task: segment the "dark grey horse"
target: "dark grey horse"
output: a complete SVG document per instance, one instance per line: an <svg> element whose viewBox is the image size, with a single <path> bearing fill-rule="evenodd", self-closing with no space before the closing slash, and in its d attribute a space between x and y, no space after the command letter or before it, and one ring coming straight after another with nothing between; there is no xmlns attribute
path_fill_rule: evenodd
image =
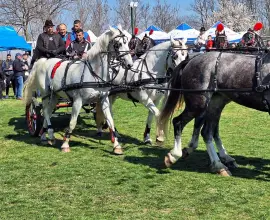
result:
<svg viewBox="0 0 270 220"><path fill-rule="evenodd" d="M270 54L264 55L263 63L260 68L256 61L257 55L213 52L209 52L199 56L195 57L188 62L183 62L175 69L171 83L171 88L182 89L185 91L171 91L167 100L164 108L160 116L160 129L167 124L170 116L173 112L180 98L184 98L185 104L185 109L181 114L173 119L175 143L173 148L165 159L166 167L174 163L182 156L181 141L181 133L187 123L196 117L194 130L192 139L186 152L190 153L197 147L199 134L201 127L203 126L201 133L205 142L211 162L212 171L220 174L226 176L230 175L230 171L221 161L225 163L234 164L234 159L228 155L222 144L219 134L219 122L222 110L224 109L225 105L232 101L244 106L261 111L268 111L269 106L265 103L270 101L270 89L259 92L255 91L260 84L264 84L269 85L270 79ZM220 159L214 148L213 137L219 151ZM258 72L258 78L255 77L255 72Z"/></svg>

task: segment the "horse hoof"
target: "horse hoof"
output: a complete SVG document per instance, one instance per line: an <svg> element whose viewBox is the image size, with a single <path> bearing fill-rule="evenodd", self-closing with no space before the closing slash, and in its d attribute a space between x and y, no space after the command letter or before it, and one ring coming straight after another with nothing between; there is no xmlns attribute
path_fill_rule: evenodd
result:
<svg viewBox="0 0 270 220"><path fill-rule="evenodd" d="M164 162L166 167L168 168L172 166L173 163L171 161L169 156L165 156Z"/></svg>
<svg viewBox="0 0 270 220"><path fill-rule="evenodd" d="M150 139L146 139L145 141L144 139L144 144L147 144L152 145L152 140Z"/></svg>
<svg viewBox="0 0 270 220"><path fill-rule="evenodd" d="M158 146L162 146L164 143L164 141L160 141L157 137L156 142L156 143Z"/></svg>
<svg viewBox="0 0 270 220"><path fill-rule="evenodd" d="M123 152L122 148L114 148L113 153L116 155L123 155Z"/></svg>
<svg viewBox="0 0 270 220"><path fill-rule="evenodd" d="M182 158L185 159L189 157L189 154L187 148L183 148L182 153Z"/></svg>
<svg viewBox="0 0 270 220"><path fill-rule="evenodd" d="M60 150L64 153L69 153L70 152L70 148L69 147L67 148L63 148Z"/></svg>
<svg viewBox="0 0 270 220"><path fill-rule="evenodd" d="M225 163L226 168L227 166L229 170L230 169L231 171L231 169L235 169L238 168L238 163L237 165L236 161L231 161L227 163Z"/></svg>
<svg viewBox="0 0 270 220"><path fill-rule="evenodd" d="M51 146L56 144L56 140L54 139L50 140L48 140L48 144L51 145Z"/></svg>
<svg viewBox="0 0 270 220"><path fill-rule="evenodd" d="M228 177L232 176L232 175L230 171L225 169L222 169L218 171L218 175L226 177Z"/></svg>

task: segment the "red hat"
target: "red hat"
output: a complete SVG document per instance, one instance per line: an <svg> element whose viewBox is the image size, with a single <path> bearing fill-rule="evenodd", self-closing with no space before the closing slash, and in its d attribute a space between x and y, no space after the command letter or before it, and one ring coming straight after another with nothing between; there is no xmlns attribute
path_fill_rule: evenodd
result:
<svg viewBox="0 0 270 220"><path fill-rule="evenodd" d="M217 29L220 33L224 28L224 27L220 22L217 26Z"/></svg>
<svg viewBox="0 0 270 220"><path fill-rule="evenodd" d="M258 31L262 29L263 28L263 24L261 22L257 22L254 26L253 30L256 31Z"/></svg>
<svg viewBox="0 0 270 220"><path fill-rule="evenodd" d="M137 27L135 27L134 32L135 35L137 35L139 31L139 28Z"/></svg>
<svg viewBox="0 0 270 220"><path fill-rule="evenodd" d="M154 31L152 28L149 32L149 35L152 35Z"/></svg>

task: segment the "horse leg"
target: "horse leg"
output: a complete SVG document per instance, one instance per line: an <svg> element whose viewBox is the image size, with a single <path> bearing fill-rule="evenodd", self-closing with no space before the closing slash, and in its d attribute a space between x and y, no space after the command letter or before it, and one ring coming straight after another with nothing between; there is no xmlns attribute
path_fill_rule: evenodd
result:
<svg viewBox="0 0 270 220"><path fill-rule="evenodd" d="M72 132L76 126L77 122L77 119L79 114L82 107L82 99L80 98L78 98L73 101L72 108L71 118L70 120L69 127L66 131L64 137L62 147L61 145L62 152L70 152L69 142L71 137Z"/></svg>
<svg viewBox="0 0 270 220"><path fill-rule="evenodd" d="M195 118L194 124L192 137L188 145L188 148L183 148L182 155L182 156L184 159L186 158L196 150L198 146L198 142L201 129L204 123L204 113L199 116Z"/></svg>
<svg viewBox="0 0 270 220"><path fill-rule="evenodd" d="M43 109L44 120L46 120L47 121L43 123L43 127L45 130L46 132L46 128L49 128L47 129L48 135L48 144L53 145L55 142L54 130L53 130L50 119L51 113L51 103L48 102L48 100L44 100L42 103ZM46 134L45 132L40 136L44 141L45 137L44 139L44 134L45 133L46 136Z"/></svg>
<svg viewBox="0 0 270 220"><path fill-rule="evenodd" d="M107 121L109 127L112 131L114 142L113 140L114 146L114 151L113 149L114 154L118 155L122 155L123 153L122 147L121 146L118 141L118 137L116 136L115 131L114 122L111 114L109 98L107 96L103 98L101 102L102 110Z"/></svg>
<svg viewBox="0 0 270 220"><path fill-rule="evenodd" d="M160 98L156 99L153 103L151 99L149 102L149 98L147 98L147 102L142 101L144 100L139 101L144 104L145 107L149 110L148 115L146 126L144 134L144 143L150 143L152 142L150 138L150 134L151 126L153 118L153 116L155 116L157 120L160 114L160 110L155 106L159 104ZM156 138L156 142L158 143L162 143L164 140L164 134L162 130L159 130L158 125L157 127Z"/></svg>
<svg viewBox="0 0 270 220"><path fill-rule="evenodd" d="M207 111L205 117L205 122L201 133L205 142L210 159L211 163L211 167L212 171L217 173L223 176L230 176L231 174L227 167L221 162L215 150L213 142L213 138L215 130L217 127L219 121L220 115L225 105L223 98L220 96L213 96L208 106Z"/></svg>
<svg viewBox="0 0 270 220"><path fill-rule="evenodd" d="M146 120L146 125L143 137L144 137L144 143L147 144L152 144L152 141L150 137L151 125L153 120L154 114L153 115L152 111L149 110L148 113L147 122Z"/></svg>
<svg viewBox="0 0 270 220"><path fill-rule="evenodd" d="M188 111L186 107L183 112L178 116L174 118L173 117L174 135L174 139L175 137L174 144L174 148L169 152L167 156L165 156L165 160L164 161L166 166L169 167L173 164L180 158L182 157L181 140L181 135L184 128L186 124L187 124L195 117L195 113L191 112Z"/></svg>
<svg viewBox="0 0 270 220"><path fill-rule="evenodd" d="M105 119L103 112L102 113L101 103L98 101L96 105L96 115L95 119L97 127L97 136L100 137L102 136L102 129Z"/></svg>
<svg viewBox="0 0 270 220"><path fill-rule="evenodd" d="M112 106L116 100L117 96L115 95L109 97L110 106L110 110L112 118L113 118ZM114 135L117 137L119 138L122 136L118 133L118 129L117 131L116 127L114 127L115 129L115 131L113 135L113 132L110 128L109 131L110 129L111 142L114 143Z"/></svg>
<svg viewBox="0 0 270 220"><path fill-rule="evenodd" d="M230 169L234 169L238 167L238 166L234 158L227 154L227 152L224 146L223 145L219 135L219 124L218 124L215 129L213 137L214 137L215 143L217 148L219 152L219 156L223 164Z"/></svg>
<svg viewBox="0 0 270 220"><path fill-rule="evenodd" d="M43 123L43 125L41 129L39 134L41 139L41 142L47 142L46 131L47 133L48 123L47 125L47 120L44 120ZM50 103L48 103L48 108L49 116L51 119L52 113L57 103L58 100L54 95L50 101Z"/></svg>
<svg viewBox="0 0 270 220"><path fill-rule="evenodd" d="M47 120L43 120L43 125L40 131L39 135L42 143L47 142L47 139L46 134L48 125L47 124Z"/></svg>
<svg viewBox="0 0 270 220"><path fill-rule="evenodd" d="M153 101L154 105L149 104L145 106L149 109L146 124L144 135L144 143L147 144L152 144L152 141L150 137L151 125L152 125L153 117L155 116L157 120L160 113L158 109L155 107L159 104L161 97L160 95L154 102ZM156 136L157 143L158 141L159 136L162 132L157 129ZM162 137L159 139L162 140Z"/></svg>

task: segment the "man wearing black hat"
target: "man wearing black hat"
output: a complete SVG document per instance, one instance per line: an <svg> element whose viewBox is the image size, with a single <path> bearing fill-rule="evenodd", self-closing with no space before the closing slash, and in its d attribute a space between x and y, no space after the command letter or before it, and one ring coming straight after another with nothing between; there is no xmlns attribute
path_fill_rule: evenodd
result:
<svg viewBox="0 0 270 220"><path fill-rule="evenodd" d="M204 27L201 27L199 36L197 38L194 43L196 48L198 49L202 49L200 48L205 47L206 43L206 39L207 41L205 34L206 31Z"/></svg>
<svg viewBox="0 0 270 220"><path fill-rule="evenodd" d="M55 33L54 32L53 28L54 26L53 22L50 20L46 20L44 27L44 31L43 33L39 35L37 42L36 51L36 59L38 59L42 57L47 58L53 58L58 56L64 53L65 51L65 44L60 35ZM32 63L34 62L33 60Z"/></svg>

